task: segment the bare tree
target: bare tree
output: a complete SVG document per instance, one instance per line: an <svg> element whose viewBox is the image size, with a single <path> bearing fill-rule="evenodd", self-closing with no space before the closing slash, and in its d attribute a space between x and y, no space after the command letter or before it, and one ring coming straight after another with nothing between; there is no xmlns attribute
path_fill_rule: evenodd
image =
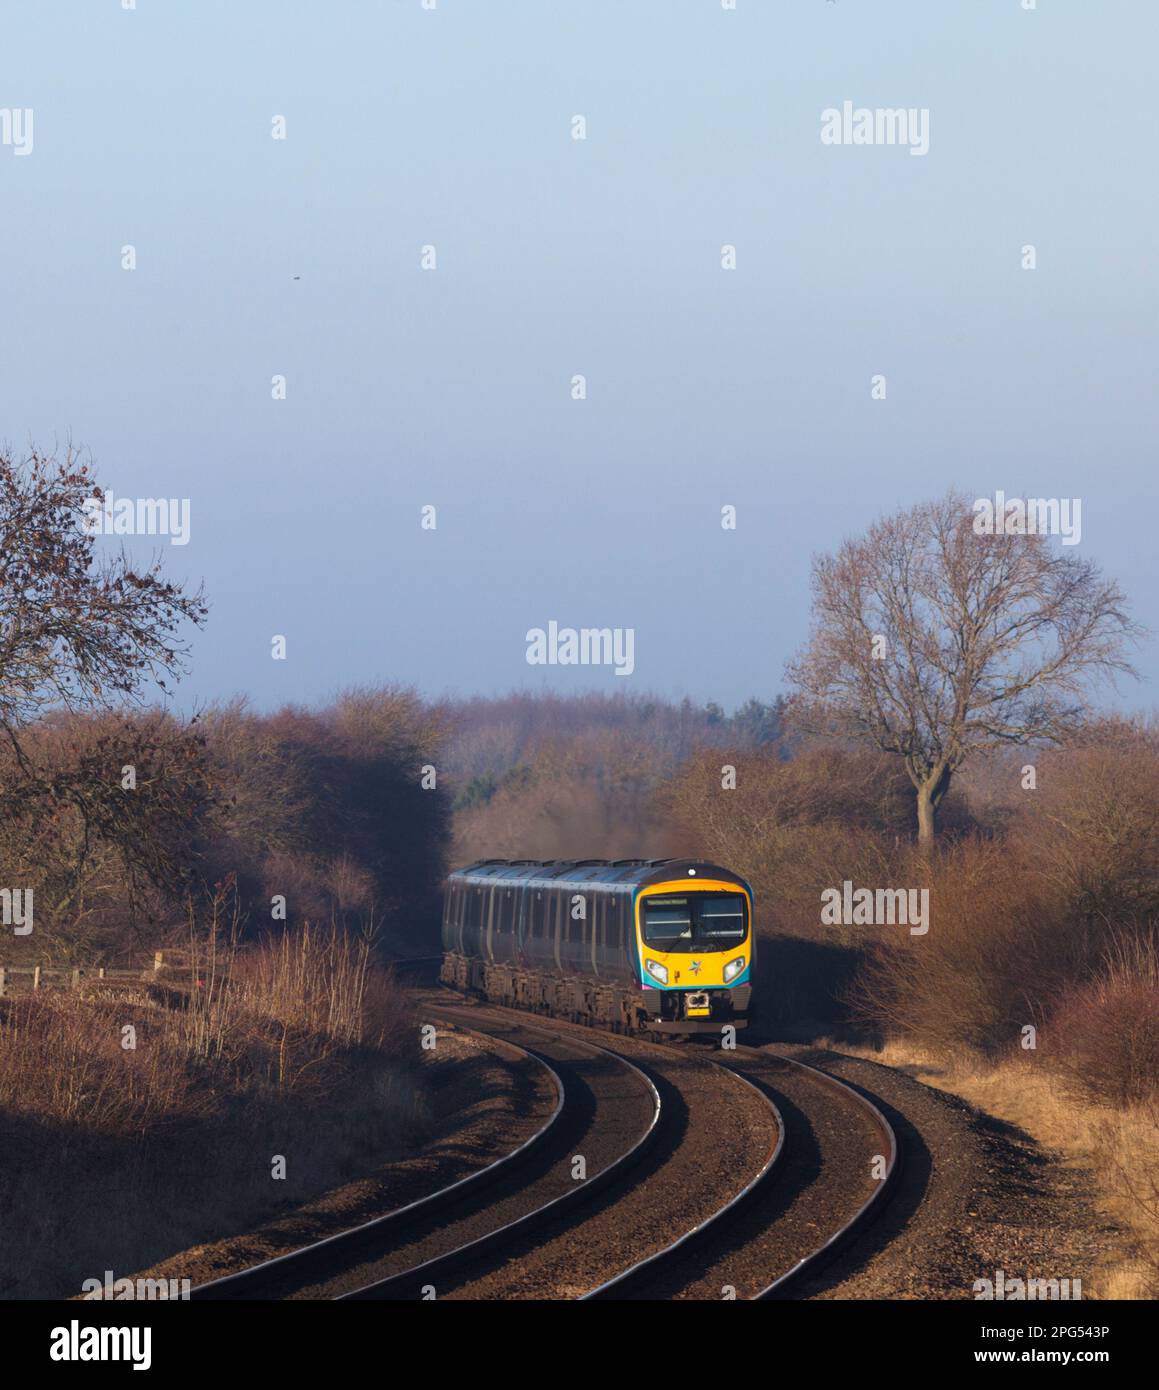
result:
<svg viewBox="0 0 1159 1390"><path fill-rule="evenodd" d="M0 729L10 742L17 743L19 730L47 708L90 709L135 696L144 681L151 678L164 688L165 677L178 674L186 651L176 636L183 621L202 622L206 613L201 592L191 595L161 577L159 562L137 569L123 555L96 563L93 537L82 524L85 500L101 494L88 467L70 447L63 461L35 450L19 463L0 450Z"/></svg>
<svg viewBox="0 0 1159 1390"><path fill-rule="evenodd" d="M790 713L804 729L864 739L901 758L915 790L919 840L928 846L935 836L937 812L954 775L973 750L1007 744L1060 743L1083 721L1090 681L1133 671L1124 654L1128 643L1143 632L1128 616L1119 586L1103 578L1094 563L1051 544L1042 534L976 535L968 499L952 491L942 499L899 512L874 524L864 538L846 541L834 556L817 557L812 573L813 613L810 641L787 669L795 688Z"/></svg>
<svg viewBox="0 0 1159 1390"><path fill-rule="evenodd" d="M174 920L175 908L197 885L203 849L212 830L217 803L203 740L194 722L188 725L156 709L135 718L122 713L47 716L20 732L21 763L10 745L0 740L0 871L4 881L36 888L36 926L35 959L78 961L97 958L137 940L140 931L155 931L160 920ZM132 767L132 790L122 780L127 765Z"/></svg>
<svg viewBox="0 0 1159 1390"><path fill-rule="evenodd" d="M0 741L4 742L4 775L0 783L0 814L41 817L49 827L55 812L68 803L84 821L83 848L113 822L132 820L110 805L110 779L121 776L121 761L95 755L68 771L40 756L43 750L29 735L30 728L48 711L94 712L137 699L150 679L162 687L181 670L186 651L178 632L184 622L201 623L207 615L201 592L190 594L161 576L159 561L140 569L123 554L99 561L94 553L94 537L84 528L85 501L101 494L88 467L70 447L63 459L34 450L19 461L0 449Z"/></svg>

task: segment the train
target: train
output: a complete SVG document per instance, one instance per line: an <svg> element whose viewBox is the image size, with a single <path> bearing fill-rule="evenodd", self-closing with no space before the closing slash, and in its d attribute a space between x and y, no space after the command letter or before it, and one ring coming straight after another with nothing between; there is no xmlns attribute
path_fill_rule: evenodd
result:
<svg viewBox="0 0 1159 1390"><path fill-rule="evenodd" d="M622 1032L646 1035L718 1033L726 1026L745 1028L750 1015L755 943L752 888L741 876L719 865L690 859L559 860L548 861L484 859L449 874L444 885L441 981L492 1002Z"/></svg>

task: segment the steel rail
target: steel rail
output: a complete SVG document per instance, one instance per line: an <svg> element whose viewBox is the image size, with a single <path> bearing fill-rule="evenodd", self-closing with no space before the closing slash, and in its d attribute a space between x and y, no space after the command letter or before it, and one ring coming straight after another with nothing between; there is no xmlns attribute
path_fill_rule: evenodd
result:
<svg viewBox="0 0 1159 1390"><path fill-rule="evenodd" d="M885 1197L897 1181L901 1165L901 1151L893 1128L877 1105L860 1091L820 1068L780 1053L762 1053L757 1047L743 1046L737 1051L766 1061L769 1055L808 1074L810 1079L838 1094L868 1114L883 1140L887 1159L886 1171L871 1194L846 1221L823 1242L751 1297L755 1301L780 1297L790 1284L825 1260L875 1216ZM580 1297L580 1301L609 1298L623 1295L668 1263L675 1263L685 1254L688 1246L711 1232L718 1221L737 1211L773 1173L776 1158L781 1155L786 1135L784 1120L772 1099L738 1069L726 1061L713 1064L744 1081L764 1099L775 1115L779 1137L773 1153L754 1179L724 1206L661 1250L645 1258ZM667 1040L632 1038L639 1045L670 1054L675 1045ZM488 1007L522 1018L522 1011L488 1003Z"/></svg>
<svg viewBox="0 0 1159 1390"><path fill-rule="evenodd" d="M454 1274L493 1250L516 1239L619 1181L653 1144L658 1136L662 1117L667 1115L656 1085L644 1070L624 1056L587 1039L580 1039L520 1021L518 1025L526 1031L537 1032L571 1045L588 1048L621 1064L641 1080L652 1098L653 1112L647 1128L631 1147L582 1184L523 1215L455 1249L358 1289L339 1295L336 1301L359 1300L385 1300L412 1296L416 1285L435 1285L437 1280Z"/></svg>
<svg viewBox="0 0 1159 1390"><path fill-rule="evenodd" d="M758 1173L736 1194L723 1205L662 1249L642 1259L580 1297L580 1302L622 1295L627 1289L655 1273L657 1269L682 1257L690 1246L710 1232L726 1217L733 1214L748 1201L772 1173L784 1146L786 1130L782 1115L772 1098L747 1077L724 1064L713 1062L714 1066L747 1085L764 1103L772 1113L778 1137Z"/></svg>
<svg viewBox="0 0 1159 1390"><path fill-rule="evenodd" d="M894 1129L877 1105L866 1095L847 1083L820 1068L774 1052L776 1057L812 1074L823 1083L853 1101L869 1114L883 1139L888 1153L886 1171L875 1188L852 1216L820 1246L801 1258L790 1269L779 1276L753 1296L754 1301L779 1297L788 1285L832 1254L875 1215L886 1194L895 1185L901 1166L901 1152Z"/></svg>
<svg viewBox="0 0 1159 1390"><path fill-rule="evenodd" d="M780 1296L789 1284L829 1256L867 1222L896 1180L900 1167L900 1150L894 1130L879 1108L867 1097L846 1083L817 1067L776 1053L776 1058L809 1074L810 1078L849 1100L869 1115L883 1139L887 1154L886 1170L878 1185L852 1216L821 1244L800 1259L789 1269L751 1297L753 1302ZM772 1173L775 1159L780 1155L785 1139L784 1122L775 1104L766 1096L777 1117L780 1136L774 1155L760 1174L717 1212L662 1250L640 1261L625 1271L581 1296L581 1301L621 1296L661 1268L682 1258L689 1243L708 1232L720 1220L736 1211ZM745 1081L762 1095L760 1089L742 1072L728 1062L717 1062L718 1066ZM746 1048L745 1052L759 1055L757 1049Z"/></svg>
<svg viewBox="0 0 1159 1390"><path fill-rule="evenodd" d="M512 1049L525 1060L533 1061L547 1076L556 1098L554 1107L544 1123L520 1145L472 1173L415 1201L308 1245L194 1287L188 1296L192 1299L225 1299L259 1297L252 1289L286 1274L295 1274L331 1256L340 1256L406 1225L485 1186L533 1156L553 1133L565 1106L565 1088L562 1078L545 1058L505 1039L498 1039L463 1026L459 1030Z"/></svg>

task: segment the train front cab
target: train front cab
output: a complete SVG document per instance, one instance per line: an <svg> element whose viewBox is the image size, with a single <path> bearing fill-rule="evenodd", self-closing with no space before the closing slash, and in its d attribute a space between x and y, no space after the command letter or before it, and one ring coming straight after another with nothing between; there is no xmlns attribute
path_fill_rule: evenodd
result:
<svg viewBox="0 0 1159 1390"><path fill-rule="evenodd" d="M751 998L755 940L751 888L741 880L731 881L688 877L645 886L637 892L634 911L637 955L647 1027L661 1033L718 1033L726 1023L740 1029L747 1025Z"/></svg>

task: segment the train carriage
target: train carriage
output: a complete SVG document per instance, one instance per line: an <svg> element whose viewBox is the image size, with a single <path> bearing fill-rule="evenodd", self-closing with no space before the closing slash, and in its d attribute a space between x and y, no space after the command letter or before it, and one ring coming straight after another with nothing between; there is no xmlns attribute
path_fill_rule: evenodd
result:
<svg viewBox="0 0 1159 1390"><path fill-rule="evenodd" d="M723 1025L746 1026L749 1012L755 935L751 888L740 876L720 866L696 860L540 861L482 860L448 876L444 895L442 980L500 1003L626 1031L669 1033L719 1032Z"/></svg>

